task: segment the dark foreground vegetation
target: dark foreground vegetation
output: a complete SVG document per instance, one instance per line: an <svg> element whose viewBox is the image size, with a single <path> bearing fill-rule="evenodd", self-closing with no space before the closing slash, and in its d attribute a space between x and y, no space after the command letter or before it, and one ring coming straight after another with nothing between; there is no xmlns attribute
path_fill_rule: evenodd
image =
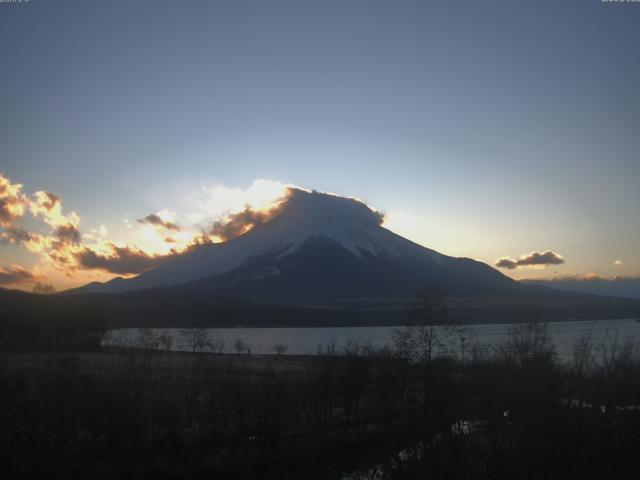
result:
<svg viewBox="0 0 640 480"><path fill-rule="evenodd" d="M395 351L375 352L354 342L341 352L330 346L314 357L203 354L204 344L193 343L196 353L169 352L170 341L142 331L138 347L73 353L50 352L24 353L13 351L0 354L0 458L3 478L111 478L347 479L536 479L639 478L640 416L640 361L635 345L618 343L614 335L596 346L587 334L575 347L572 362L559 364L544 324L526 324L515 329L507 342L483 352L468 341L466 348L442 357L433 353L448 340L430 326L415 323L399 331ZM418 316L439 313L418 311Z"/></svg>

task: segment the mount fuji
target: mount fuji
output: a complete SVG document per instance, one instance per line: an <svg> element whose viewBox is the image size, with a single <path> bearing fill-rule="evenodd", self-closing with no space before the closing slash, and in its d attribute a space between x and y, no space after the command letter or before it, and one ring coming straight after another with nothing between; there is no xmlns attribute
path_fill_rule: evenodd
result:
<svg viewBox="0 0 640 480"><path fill-rule="evenodd" d="M207 290L240 298L264 297L264 299L287 297L293 303L298 296L302 299L330 299L405 295L414 296L420 288L435 286L446 294L501 294L518 290L522 286L483 263L464 258L449 257L410 241L382 227L383 215L356 199L290 188L288 195L270 219L244 234L225 242L196 245L189 251L168 259L166 263L130 279L118 278L104 284L91 284L79 291L88 292L119 293L167 287Z"/></svg>
<svg viewBox="0 0 640 480"><path fill-rule="evenodd" d="M357 199L290 188L286 197L270 214L270 218L237 237L224 242L195 245L184 253L171 256L163 264L130 279L117 278L104 284L93 283L67 293L94 296L104 303L109 314L116 322L173 325L186 323L259 325L266 324L366 324L397 323L409 303L427 289L434 289L447 298L454 317L502 321L513 320L514 312L551 307L564 309L559 315L576 315L575 310L567 310L567 306L593 312L594 303L600 305L599 297L562 293L546 288L521 284L483 263L471 259L450 257L412 242L384 228L383 215Z"/></svg>

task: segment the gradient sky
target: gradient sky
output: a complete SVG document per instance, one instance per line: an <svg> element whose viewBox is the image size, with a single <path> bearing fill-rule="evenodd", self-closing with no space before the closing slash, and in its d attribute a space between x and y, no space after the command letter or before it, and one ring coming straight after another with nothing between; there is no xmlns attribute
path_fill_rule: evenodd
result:
<svg viewBox="0 0 640 480"><path fill-rule="evenodd" d="M507 1L215 1L33 0L23 3L0 3L0 170L28 196L41 189L61 196L63 211L78 213L81 233L99 236L99 226L105 225L108 240L154 251L136 219L166 209L176 214L164 216L193 229L197 213L215 217L273 189L274 184L259 181L249 194L244 193L257 178L362 198L386 214L389 229L448 255L472 257L494 265L498 258L552 250L563 256L565 264L503 271L515 278L594 274L639 276L640 268L640 3L606 3L599 0ZM106 275L79 271L69 278L20 245L0 244L0 267L8 271L14 264L36 272L60 289ZM21 227L43 231L42 221L24 215Z"/></svg>

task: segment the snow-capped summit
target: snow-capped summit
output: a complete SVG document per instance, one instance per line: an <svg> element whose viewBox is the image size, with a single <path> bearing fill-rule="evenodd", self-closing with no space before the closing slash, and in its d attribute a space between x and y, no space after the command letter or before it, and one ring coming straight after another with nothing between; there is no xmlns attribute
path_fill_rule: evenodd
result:
<svg viewBox="0 0 640 480"><path fill-rule="evenodd" d="M360 200L314 191L310 192L292 188L280 206L275 209L276 212L270 221L257 227L241 240L248 241L246 237L252 236L264 242L269 248L287 246L282 254L290 252L310 239L324 238L334 241L360 258L365 252L375 256L386 255L399 257L414 254L419 251L423 254L424 248L397 235L382 227L384 216ZM429 251L435 260L442 256L434 251Z"/></svg>
<svg viewBox="0 0 640 480"><path fill-rule="evenodd" d="M443 256L416 244L382 227L383 215L360 200L312 191L290 188L286 196L272 209L270 220L256 226L243 235L221 243L197 245L187 252L175 256L162 265L128 280L119 279L105 284L93 284L84 291L117 292L176 285L228 272L263 254L275 254L279 259L297 250L308 241L322 239L334 242L358 257L368 254L374 256L402 257L427 254L437 261L441 261Z"/></svg>

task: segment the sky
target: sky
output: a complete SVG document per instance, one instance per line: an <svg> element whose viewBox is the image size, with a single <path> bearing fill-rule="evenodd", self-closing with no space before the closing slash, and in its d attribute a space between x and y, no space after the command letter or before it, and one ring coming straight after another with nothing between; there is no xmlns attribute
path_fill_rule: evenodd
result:
<svg viewBox="0 0 640 480"><path fill-rule="evenodd" d="M51 284L58 290L114 276L100 259L133 254L143 269L153 257L187 249L212 221L224 222L248 204L265 209L287 184L361 198L386 215L385 227L444 254L478 259L517 279L574 276L640 276L640 3L593 0L481 1L298 1L31 0L0 5L0 287L31 289L35 283Z"/></svg>

